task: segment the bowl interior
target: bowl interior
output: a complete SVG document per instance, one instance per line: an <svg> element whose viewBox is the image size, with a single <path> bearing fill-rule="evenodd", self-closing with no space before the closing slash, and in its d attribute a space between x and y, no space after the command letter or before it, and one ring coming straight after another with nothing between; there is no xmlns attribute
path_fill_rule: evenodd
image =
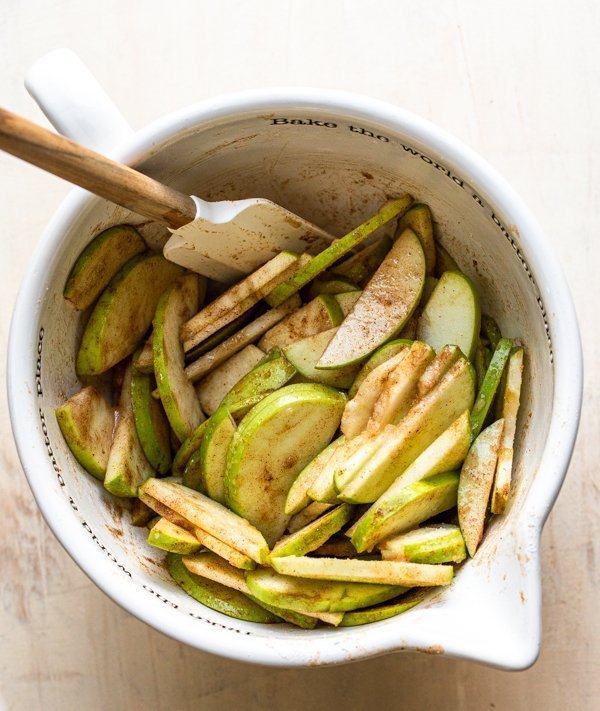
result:
<svg viewBox="0 0 600 711"><path fill-rule="evenodd" d="M553 391L552 346L542 300L520 242L517 228L483 190L445 158L398 128L335 110L305 109L240 113L183 129L151 149L138 164L142 170L190 194L214 200L262 196L273 200L340 236L378 209L383 201L407 191L431 206L439 239L476 284L482 300L482 311L495 317L505 335L521 338L526 348L526 373L515 459L515 490L508 515L494 521L476 561L467 563L451 588L433 597L428 606L435 608L449 604L476 572L489 566L498 541L516 522L544 449L552 411ZM114 562L115 577L125 572L131 582L167 603L171 614L185 614L187 624L198 624L198 645L202 647L206 621L237 633L259 636L274 645L277 640L365 634L348 630L300 632L283 625L258 626L226 618L196 603L173 586L161 562L162 555L145 543L146 530L130 527L128 518L92 477L84 473L67 450L52 411L81 386L75 375L75 354L86 315L78 315L62 297L62 289L75 259L92 237L107 226L120 222L141 223L145 236L160 246L167 232L101 200L91 197L72 221L52 259L39 276L41 300L38 306L38 339L32 357L35 361L39 416L33 436L46 441L56 474L53 486L69 497L71 512ZM410 625L421 624L428 610L420 607L400 617L370 627L393 626L398 639L405 638Z"/></svg>

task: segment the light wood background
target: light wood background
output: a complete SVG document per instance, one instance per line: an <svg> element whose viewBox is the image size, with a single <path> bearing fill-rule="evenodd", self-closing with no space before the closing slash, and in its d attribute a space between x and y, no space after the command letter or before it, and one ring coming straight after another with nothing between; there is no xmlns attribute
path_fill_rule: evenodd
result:
<svg viewBox="0 0 600 711"><path fill-rule="evenodd" d="M26 68L45 51L67 45L80 54L135 127L196 100L237 89L282 85L305 85L352 90L394 102L437 122L478 150L510 180L539 217L567 273L580 315L587 369L584 411L578 444L567 481L543 534L544 636L541 657L531 670L512 674L441 658L396 656L325 670L272 670L235 663L192 650L158 634L117 607L86 578L57 543L38 514L12 445L5 397L0 398L0 709L245 709L376 709L592 710L600 708L599 519L600 403L599 277L600 157L600 5L594 0L408 1L308 0L126 0L0 0L0 105L43 123L43 117L22 86ZM5 353L11 309L21 277L45 224L69 186L5 155L0 155L0 208L3 250L0 259L0 352Z"/></svg>

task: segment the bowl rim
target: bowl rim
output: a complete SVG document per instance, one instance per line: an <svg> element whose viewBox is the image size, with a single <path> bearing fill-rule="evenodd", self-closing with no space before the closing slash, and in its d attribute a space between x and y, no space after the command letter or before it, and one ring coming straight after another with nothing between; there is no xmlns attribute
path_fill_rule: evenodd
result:
<svg viewBox="0 0 600 711"><path fill-rule="evenodd" d="M540 226L513 188L477 153L449 133L417 115L386 102L348 92L292 87L235 92L198 102L152 122L110 153L120 161L132 163L157 152L172 138L209 121L248 112L277 110L330 110L382 124L410 135L460 168L483 193L493 197L494 204L518 226L521 245L538 279L538 288L544 299L554 345L554 396L549 430L539 467L546 475L533 480L524 503L531 548L537 556L540 531L564 481L576 438L581 408L583 376L581 343L575 311L566 281ZM76 187L69 193L47 225L27 269L17 297L10 328L8 352L7 385L10 418L21 464L43 517L64 548L89 578L120 606L159 631L196 648L237 660L275 666L298 666L334 664L366 658L401 649L417 649L419 642L399 640L392 630L376 624L378 634L356 634L354 627L321 636L317 652L292 635L285 651L281 639L259 645L240 634L235 645L225 633L208 634L198 640L183 619L177 625L172 617L164 614L164 601L151 597L141 603L136 590L122 584L122 578L97 541L83 540L80 525L65 498L54 495L55 481L46 475L51 464L42 445L32 446L29 427L24 426L37 411L36 394L26 386L31 380L31 361L22 355L37 342L39 303L43 296L45 268L75 216L97 198ZM524 669L536 659L540 642L540 591L539 558L531 564L537 571L530 583L530 616L534 619L535 637L526 648L484 653L458 641L445 649L449 655L482 661L509 669Z"/></svg>

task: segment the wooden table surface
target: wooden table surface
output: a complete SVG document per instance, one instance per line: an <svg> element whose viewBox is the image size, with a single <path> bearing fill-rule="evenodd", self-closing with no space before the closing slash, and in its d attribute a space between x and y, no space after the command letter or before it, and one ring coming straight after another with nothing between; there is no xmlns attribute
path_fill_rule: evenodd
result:
<svg viewBox="0 0 600 711"><path fill-rule="evenodd" d="M563 264L578 308L586 360L585 400L578 443L567 480L543 534L543 646L539 661L527 672L507 673L453 660L420 656L390 656L349 666L318 670L274 670L235 663L187 648L159 634L117 607L87 579L60 547L37 512L12 444L5 397L0 398L0 560L0 709L253 709L375 709L591 710L600 708L600 544L598 465L600 461L600 321L598 312L600 243L597 233L600 209L600 6L595 0L478 2L474 0L407 2L403 0L303 0L181 0L175 3L158 0L1 0L0 7L0 105L45 124L45 119L23 89L23 73L38 56L55 47L70 46L83 58L136 128L190 102L225 92L258 86L303 85L352 90L393 102L429 118L470 144L503 173L537 214ZM69 188L65 183L0 153L0 209L4 255L0 260L0 352L5 353L12 305L23 273L45 224Z"/></svg>

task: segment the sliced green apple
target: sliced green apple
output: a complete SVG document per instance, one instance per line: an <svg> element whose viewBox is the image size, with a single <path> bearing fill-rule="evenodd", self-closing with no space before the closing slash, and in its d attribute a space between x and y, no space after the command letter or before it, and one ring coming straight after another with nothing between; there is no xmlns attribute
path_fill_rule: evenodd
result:
<svg viewBox="0 0 600 711"><path fill-rule="evenodd" d="M391 585L406 587L414 587L447 585L452 582L453 570L452 565L432 565L392 561L328 558L313 558L305 556L287 556L272 558L272 566L279 574L322 581L336 581L356 583Z"/></svg>
<svg viewBox="0 0 600 711"><path fill-rule="evenodd" d="M153 511L155 515L148 523L148 528L151 528L162 517L173 523L183 529L192 533L194 532L194 526L188 520L171 509L153 497L145 493L141 486L138 490L138 498L143 504Z"/></svg>
<svg viewBox="0 0 600 711"><path fill-rule="evenodd" d="M371 277L377 269L391 248L393 243L392 239L387 234L380 238L380 239L365 247L357 253L352 255L342 262L332 267L330 271L331 274L340 276L361 285L365 284Z"/></svg>
<svg viewBox="0 0 600 711"><path fill-rule="evenodd" d="M233 439L236 431L236 425L227 406L221 406L211 417L205 431L200 448L199 461L203 485L207 495L216 501L225 504L225 488L224 479L226 470L227 450Z"/></svg>
<svg viewBox="0 0 600 711"><path fill-rule="evenodd" d="M413 341L417 338L417 327L420 313L417 307L403 327L402 329L398 334L398 339L405 339Z"/></svg>
<svg viewBox="0 0 600 711"><path fill-rule="evenodd" d="M136 371L145 374L154 374L153 353L153 338L151 333L140 350L134 355L133 364Z"/></svg>
<svg viewBox="0 0 600 711"><path fill-rule="evenodd" d="M213 349L205 353L186 367L186 374L191 381L196 381L204 377L212 370L217 367L243 348L257 340L288 315L296 310L301 304L299 297L293 296L290 300L276 308L269 310L239 330L223 341Z"/></svg>
<svg viewBox="0 0 600 711"><path fill-rule="evenodd" d="M103 481L106 471L112 440L115 421L115 411L92 385L84 388L73 396L55 412L58 423L64 438L69 448L82 467L96 478Z"/></svg>
<svg viewBox="0 0 600 711"><path fill-rule="evenodd" d="M314 551L313 550L313 555L329 557L343 557L341 558L355 557L357 554L356 550L350 540L344 535L338 535L331 538Z"/></svg>
<svg viewBox="0 0 600 711"><path fill-rule="evenodd" d="M199 450L207 424L207 420L203 420L190 436L181 444L174 457L172 465L172 472L174 476L183 476L184 471L192 455Z"/></svg>
<svg viewBox="0 0 600 711"><path fill-rule="evenodd" d="M456 345L469 359L473 358L478 342L480 327L480 314L479 299L473 284L469 278L461 272L447 271L441 276L419 319L416 338L429 344L437 351L447 344Z"/></svg>
<svg viewBox="0 0 600 711"><path fill-rule="evenodd" d="M268 559L268 545L260 532L246 520L218 503L198 492L178 484L154 478L146 480L140 491L142 500L156 510L153 504L143 497L146 495L173 511L196 527L201 528L233 548L245 554L257 563L265 563ZM166 515L160 511L161 515Z"/></svg>
<svg viewBox="0 0 600 711"><path fill-rule="evenodd" d="M236 590L245 594L250 592L245 579L245 572L240 568L233 566L222 557L212 552L202 551L195 554L183 557L182 561L186 568L193 573Z"/></svg>
<svg viewBox="0 0 600 711"><path fill-rule="evenodd" d="M259 529L270 543L274 543L283 533L289 519L284 510L287 494L296 476L330 441L338 427L346 398L334 389L314 384L298 384L287 386L267 396L244 417L235 433L227 455L227 469L225 477L226 501L233 511L246 518Z"/></svg>
<svg viewBox="0 0 600 711"><path fill-rule="evenodd" d="M496 322L492 317L485 315L481 316L481 327L485 336L488 340L492 349L495 350L502 337L501 332Z"/></svg>
<svg viewBox="0 0 600 711"><path fill-rule="evenodd" d="M184 368L184 354L179 338L179 330L182 323L197 311L200 297L200 283L198 275L188 274L175 283L160 299L153 322L153 354L155 375L161 400L171 426L179 440L184 442L205 418L193 386L187 378Z"/></svg>
<svg viewBox="0 0 600 711"><path fill-rule="evenodd" d="M423 291L421 296L421 300L419 305L422 310L429 300L435 289L437 285L439 280L436 278L428 275L425 279Z"/></svg>
<svg viewBox="0 0 600 711"><path fill-rule="evenodd" d="M205 353L212 350L221 343L237 332L243 327L258 316L262 306L259 305L244 312L238 317L205 339L185 354L187 363L195 360Z"/></svg>
<svg viewBox="0 0 600 711"><path fill-rule="evenodd" d="M425 260L420 241L412 230L406 230L399 238L364 289L362 294L318 362L318 367L325 369L337 368L359 362L401 330L412 314L420 299L425 277Z"/></svg>
<svg viewBox="0 0 600 711"><path fill-rule="evenodd" d="M423 527L389 538L381 543L379 547L384 560L395 560L419 563L435 564L452 562L460 564L466 557L466 549L464 540L459 527L451 524L438 524Z"/></svg>
<svg viewBox="0 0 600 711"><path fill-rule="evenodd" d="M271 558L275 557L292 555L297 556L302 556L318 548L342 528L352 518L353 507L345 504L336 507L298 531L283 537L276 543L271 552Z"/></svg>
<svg viewBox="0 0 600 711"><path fill-rule="evenodd" d="M248 556L225 543L201 528L196 527L193 533L200 544L236 568L247 570L253 570L257 564Z"/></svg>
<svg viewBox="0 0 600 711"><path fill-rule="evenodd" d="M458 491L458 515L459 523L469 555L473 557L482 539L486 513L497 462L504 421L502 419L495 422L480 433L473 443L466 458L461 470Z"/></svg>
<svg viewBox="0 0 600 711"><path fill-rule="evenodd" d="M184 351L188 351L251 308L282 282L293 269L298 261L298 255L285 251L280 253L219 296L198 313L181 325L180 337L184 344ZM284 298L277 306L284 302Z"/></svg>
<svg viewBox="0 0 600 711"><path fill-rule="evenodd" d="M351 541L359 553L370 550L380 541L394 534L406 531L436 515L456 506L458 485L458 473L448 472L423 479L385 494L361 518L353 531Z"/></svg>
<svg viewBox="0 0 600 711"><path fill-rule="evenodd" d="M420 399L426 396L440 380L445 373L453 366L462 355L461 351L457 346L451 345L445 345L437 354L424 371L417 385L417 394Z"/></svg>
<svg viewBox="0 0 600 711"><path fill-rule="evenodd" d="M484 379L487 368L487 364L486 364L488 353L491 361L491 354L489 354L489 348L480 341L476 349L473 361L473 364L475 368L476 375L477 389L480 389Z"/></svg>
<svg viewBox="0 0 600 711"><path fill-rule="evenodd" d="M157 517L155 511L150 508L139 499L136 498L131 501L130 517L131 525L137 527L142 527L149 526L153 519L156 519L156 523L161 517Z"/></svg>
<svg viewBox="0 0 600 711"><path fill-rule="evenodd" d="M246 577L242 571L233 567L224 560L210 553L203 552L193 556L187 556L182 559L184 564L188 570L205 578L226 586L255 600L258 605L264 606L263 601L254 597L246 582ZM286 610L267 603L265 609L290 622L302 627L315 627L309 624L305 618L309 616L314 619L324 619L331 623L339 624L341 618L327 619L327 614L302 611L290 614Z"/></svg>
<svg viewBox="0 0 600 711"><path fill-rule="evenodd" d="M181 528L191 533L194 531L194 526L185 518L170 508L153 497L145 493L141 486L138 491L138 497L141 502L155 513L155 518L148 523L148 529L162 517Z"/></svg>
<svg viewBox="0 0 600 711"><path fill-rule="evenodd" d="M129 497L136 497L140 485L148 478L154 476L156 472L148 460L142 447L137 431L133 410L131 386L133 371L133 365L129 363L125 371L121 391L118 413L118 418L111 447L104 479L104 486L108 491L116 496Z"/></svg>
<svg viewBox="0 0 600 711"><path fill-rule="evenodd" d="M154 382L152 375L146 374L133 367L131 375L131 401L136 430L143 450L151 466L160 474L166 474L171 465L171 447L169 422L159 401L152 397Z"/></svg>
<svg viewBox="0 0 600 711"><path fill-rule="evenodd" d="M380 211L345 236L335 241L323 251L311 259L306 265L275 289L267 296L266 301L272 306L276 306L282 303L293 294L297 292L321 273L358 245L376 230L407 210L413 201L409 194L385 204Z"/></svg>
<svg viewBox="0 0 600 711"><path fill-rule="evenodd" d="M148 543L153 546L169 552L185 555L194 553L201 549L201 544L193 534L186 530L161 517L157 523L150 529L147 540Z"/></svg>
<svg viewBox="0 0 600 711"><path fill-rule="evenodd" d="M189 595L206 606L227 616L252 622L263 623L273 623L279 621L277 617L250 599L246 595L221 584L193 574L183 564L181 556L170 554L167 559L169 572L174 581Z"/></svg>
<svg viewBox="0 0 600 711"><path fill-rule="evenodd" d="M365 439L368 435L364 433L350 440L344 439L336 447L331 455L323 465L319 473L307 491L309 497L317 502L324 503L338 503L338 491L335 480L337 472L343 465L362 445Z"/></svg>
<svg viewBox="0 0 600 711"><path fill-rule="evenodd" d="M159 299L164 291L183 271L180 267L167 261L160 255L138 255L127 262L113 278L98 300L86 325L77 357L77 375L96 375L104 372L133 352L151 324Z"/></svg>
<svg viewBox="0 0 600 711"><path fill-rule="evenodd" d="M512 350L507 367L507 375L501 401L501 410L504 426L499 451L492 496L491 509L493 514L503 514L510 493L514 450L513 451L517 419L520 402L520 394L522 382L523 360L524 353L523 348L519 347Z"/></svg>
<svg viewBox="0 0 600 711"><path fill-rule="evenodd" d="M219 366L214 369L197 384L196 389L202 410L209 416L215 413L224 398L234 385L252 370L263 357L265 353L259 348L250 344L232 356Z"/></svg>
<svg viewBox="0 0 600 711"><path fill-rule="evenodd" d="M409 227L417 236L421 242L426 262L426 274L431 276L434 272L436 259L436 252L433 231L433 223L430 209L426 204L418 203L412 206L399 220L396 232L397 238Z"/></svg>
<svg viewBox="0 0 600 711"><path fill-rule="evenodd" d="M344 315L337 301L331 294L324 294L312 299L309 303L290 314L267 332L261 339L258 344L263 351L267 352L276 347L283 348L299 340L326 330L338 325L342 322Z"/></svg>
<svg viewBox="0 0 600 711"><path fill-rule="evenodd" d="M461 357L448 371L434 388L423 398L417 401L398 425L386 427L368 444L371 454L367 461L358 459L358 466L354 471L347 467L344 476L345 485L339 496L348 503L373 503L405 469L447 428L466 410L471 408L474 397L474 380L473 369L465 359Z"/></svg>
<svg viewBox="0 0 600 711"><path fill-rule="evenodd" d="M202 469L199 449L198 449L192 453L184 468L182 475L182 484L185 486L205 494L203 474Z"/></svg>
<svg viewBox="0 0 600 711"><path fill-rule="evenodd" d="M339 626L344 627L358 626L391 618L404 612L418 605L424 599L424 589L418 589L409 592L396 600L369 608L344 613L344 617Z"/></svg>
<svg viewBox="0 0 600 711"><path fill-rule="evenodd" d="M471 411L471 420L472 434L473 438L477 437L483 426L497 390L500 384L505 367L508 361L513 344L511 339L501 338L496 347Z"/></svg>
<svg viewBox="0 0 600 711"><path fill-rule="evenodd" d="M419 341L415 341L409 348L402 360L394 369L390 371L376 400L366 428L375 433L387 425L397 423L406 415L417 396L417 385L426 368L434 358L435 354L431 347Z"/></svg>
<svg viewBox="0 0 600 711"><path fill-rule="evenodd" d="M180 447L173 461L172 471L175 476L183 476L183 483L193 489L200 491L203 485L202 464L200 457L200 448L210 419L200 423L191 435ZM263 392L257 387L255 397L250 397L245 400L241 400L236 397L232 398L226 397L223 402L223 406L227 408L236 423L271 391ZM268 381L265 373L265 380L260 384L265 385L273 381ZM241 396L246 393L240 392Z"/></svg>
<svg viewBox="0 0 600 711"><path fill-rule="evenodd" d="M325 465L332 457L337 447L343 443L345 437L341 436L332 442L313 459L308 463L295 479L287 495L284 512L289 515L296 514L310 504L311 500L308 494L309 490L323 470Z"/></svg>
<svg viewBox="0 0 600 711"><path fill-rule="evenodd" d="M359 285L354 282L342 277L332 277L327 279L323 278L318 278L312 281L309 286L307 292L307 298L313 299L320 295L333 295L345 293L354 292L360 289Z"/></svg>
<svg viewBox="0 0 600 711"><path fill-rule="evenodd" d="M339 457L334 475L334 484L338 499L343 496L347 486L361 469L366 465L380 447L383 441L392 440L398 436L398 432L395 426L389 425L376 432L365 431L348 442L346 458Z"/></svg>
<svg viewBox="0 0 600 711"><path fill-rule="evenodd" d="M106 287L112 278L127 261L146 250L146 245L142 237L133 227L126 225L118 225L107 229L96 236L87 246L79 256L69 275L64 291L64 296L74 305L77 310L84 310L94 302Z"/></svg>
<svg viewBox="0 0 600 711"><path fill-rule="evenodd" d="M386 385L390 376L401 364L411 347L407 345L400 348L396 354L373 369L362 379L351 400L347 404L342 418L341 429L345 436L350 439L356 436L365 430L373 415L375 406Z"/></svg>
<svg viewBox="0 0 600 711"><path fill-rule="evenodd" d="M307 506L296 514L291 517L287 526L287 530L289 533L293 533L299 530L314 520L333 507L333 504L313 502Z"/></svg>
<svg viewBox="0 0 600 711"><path fill-rule="evenodd" d="M396 597L404 591L403 586L359 583L345 583L329 581L307 580L281 575L267 568L258 568L246 575L247 585L252 595L262 602L293 610L317 612L343 612L370 606Z"/></svg>
<svg viewBox="0 0 600 711"><path fill-rule="evenodd" d="M222 404L228 407L237 418L237 413L242 411L242 404L254 402L255 404L267 395L283 387L297 372L293 365L289 362L281 352L272 351L269 358L265 358L255 366L252 371L235 384L223 400Z"/></svg>
<svg viewBox="0 0 600 711"><path fill-rule="evenodd" d="M413 340L403 339L397 339L388 342L376 350L363 365L350 389L348 394L350 398L354 397L364 379L375 369L404 350L406 346L410 346Z"/></svg>
<svg viewBox="0 0 600 711"><path fill-rule="evenodd" d="M447 271L460 271L460 268L448 251L438 242L435 244L436 250L436 273L439 278Z"/></svg>
<svg viewBox="0 0 600 711"><path fill-rule="evenodd" d="M253 596L246 582L246 576L241 570L234 567L221 558L210 553L202 552L196 555L183 558L182 562L188 571L202 576L206 579L236 591L237 593L245 595L257 604L285 620L300 627L313 629L321 615L281 609L277 606L266 603ZM340 621L336 619L336 624Z"/></svg>
<svg viewBox="0 0 600 711"><path fill-rule="evenodd" d="M340 293L333 296L340 307L342 311L344 319L352 310L356 302L360 297L362 293L362 290Z"/></svg>
<svg viewBox="0 0 600 711"><path fill-rule="evenodd" d="M290 610L285 610L258 600L250 594L247 594L248 598L255 602L266 610L279 617L287 622L303 629L314 629L318 623L317 617L304 614Z"/></svg>
<svg viewBox="0 0 600 711"><path fill-rule="evenodd" d="M301 375L312 381L338 388L349 388L355 379L360 365L352 365L331 370L322 370L316 367L323 354L330 344L334 340L339 329L336 327L308 337L291 344L284 349L285 356Z"/></svg>

